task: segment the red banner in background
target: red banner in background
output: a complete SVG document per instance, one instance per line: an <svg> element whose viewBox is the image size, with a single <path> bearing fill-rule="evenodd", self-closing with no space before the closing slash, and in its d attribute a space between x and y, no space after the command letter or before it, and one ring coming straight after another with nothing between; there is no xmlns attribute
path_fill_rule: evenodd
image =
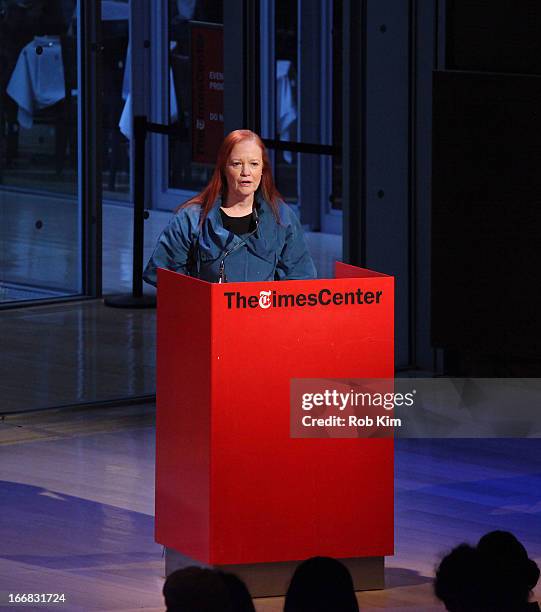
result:
<svg viewBox="0 0 541 612"><path fill-rule="evenodd" d="M224 102L223 89L224 85L223 70L223 30L222 26L192 24L191 33L192 75L192 158L194 162L215 164L216 154L224 136L224 123L223 116Z"/></svg>

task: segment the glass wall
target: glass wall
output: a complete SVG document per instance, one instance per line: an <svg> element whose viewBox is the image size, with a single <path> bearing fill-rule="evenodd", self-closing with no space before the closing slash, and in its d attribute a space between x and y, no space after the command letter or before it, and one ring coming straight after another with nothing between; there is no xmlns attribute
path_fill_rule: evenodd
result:
<svg viewBox="0 0 541 612"><path fill-rule="evenodd" d="M103 149L102 164L103 200L130 201L130 160L129 160L131 133L131 50L129 43L129 21L130 5L129 0L101 0L101 21L102 44L101 64L103 85L102 96L102 130Z"/></svg>
<svg viewBox="0 0 541 612"><path fill-rule="evenodd" d="M293 141L305 144L333 146L339 149L341 141L341 25L342 17L340 0L313 0L308 5L307 0L297 0L294 4L287 0L273 0L274 29L266 37L271 40L272 52L262 53L262 60L270 61L274 72L262 66L262 72L267 72L267 81L262 80L262 132L265 137L284 142ZM328 219L329 214L341 208L341 164L338 155L318 160L294 151L278 150L275 154L275 172L277 181L287 202L301 207L301 219L313 229L335 233L339 230ZM322 193L317 197L317 210L314 204L313 176L320 176ZM268 20L261 27L269 29Z"/></svg>
<svg viewBox="0 0 541 612"><path fill-rule="evenodd" d="M133 101L138 92L133 91L131 80L132 68L132 46L130 42L130 13L132 6L129 0L101 0L101 13L102 52L99 57L103 87L101 91L102 181L102 290L104 295L130 292L132 287L132 266L133 254L132 239L133 217L130 171L130 153L133 149L132 119ZM146 12L134 10L134 19L140 22L146 20ZM142 48L142 40L136 40L136 51ZM139 22L135 30L140 31Z"/></svg>
<svg viewBox="0 0 541 612"><path fill-rule="evenodd" d="M297 211L308 233L311 251L316 261L319 275L323 277L332 276L334 260L342 258L342 165L341 161L342 117L341 71L342 61L342 0L261 0L260 48L261 98L261 131L272 153L276 183L286 202Z"/></svg>
<svg viewBox="0 0 541 612"><path fill-rule="evenodd" d="M24 2L1 0L0 5L0 302L40 299L80 294L82 289L81 228L81 210L78 185L78 130L77 12L76 0L28 0Z"/></svg>

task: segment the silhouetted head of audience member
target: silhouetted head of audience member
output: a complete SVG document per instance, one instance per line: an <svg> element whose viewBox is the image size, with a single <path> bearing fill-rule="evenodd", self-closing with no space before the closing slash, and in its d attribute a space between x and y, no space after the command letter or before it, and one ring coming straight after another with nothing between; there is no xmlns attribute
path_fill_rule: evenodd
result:
<svg viewBox="0 0 541 612"><path fill-rule="evenodd" d="M255 612L255 608L249 591L243 581L237 576L231 573L223 572L220 571L219 573L227 586L233 603L235 612Z"/></svg>
<svg viewBox="0 0 541 612"><path fill-rule="evenodd" d="M487 604L489 608L498 611L514 612L525 609L532 591L539 579L540 571L536 563L528 557L526 549L512 533L505 531L492 531L483 536L478 542L477 549L481 556L481 560L489 579L489 586L487 594Z"/></svg>
<svg viewBox="0 0 541 612"><path fill-rule="evenodd" d="M181 569L171 573L164 583L163 592L167 612L256 612L248 590L242 581L235 576L213 569L202 568L193 566Z"/></svg>
<svg viewBox="0 0 541 612"><path fill-rule="evenodd" d="M314 557L302 562L295 570L285 598L284 612L358 612L358 605L351 576L347 568L340 561L327 557Z"/></svg>
<svg viewBox="0 0 541 612"><path fill-rule="evenodd" d="M540 573L537 564L529 558L524 547L513 534L503 531L493 531L482 537L476 548L463 543L444 557L437 569L434 585L435 594L445 605L447 610L454 612L526 612L532 606L537 610L537 605L528 603L531 591L537 583Z"/></svg>
<svg viewBox="0 0 541 612"><path fill-rule="evenodd" d="M442 601L449 612L483 612L483 597L481 592L485 590L486 578L480 560L480 555L477 549L466 544L461 544L444 557L437 568L434 586L436 597Z"/></svg>

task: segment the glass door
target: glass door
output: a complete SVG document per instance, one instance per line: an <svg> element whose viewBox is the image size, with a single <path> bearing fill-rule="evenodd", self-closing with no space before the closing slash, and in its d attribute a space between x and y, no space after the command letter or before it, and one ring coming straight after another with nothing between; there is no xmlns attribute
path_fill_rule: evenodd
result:
<svg viewBox="0 0 541 612"><path fill-rule="evenodd" d="M260 105L261 133L273 155L276 183L286 202L296 209L307 232L307 236L320 278L333 276L334 260L342 258L341 138L342 133L341 108L342 0L261 0L260 21Z"/></svg>
<svg viewBox="0 0 541 612"><path fill-rule="evenodd" d="M133 193L131 180L132 154L134 148L132 128L133 108L138 108L142 98L148 93L139 85L147 79L134 79L134 67L139 67L144 53L144 24L148 17L148 9L138 0L101 0L101 31L102 51L99 57L102 86L100 93L101 122L98 128L101 138L101 181L103 202L102 209L102 287L104 295L128 293L132 290L133 244Z"/></svg>
<svg viewBox="0 0 541 612"><path fill-rule="evenodd" d="M78 0L29 0L24 2L0 1L0 303L49 299L83 294L82 217L79 182L78 129L80 111L78 56Z"/></svg>
<svg viewBox="0 0 541 612"><path fill-rule="evenodd" d="M151 137L152 191L153 208L165 211L170 211L200 191L207 183L213 171L216 154L224 135L224 111L223 107L224 73L223 24L224 0L160 0L161 10L154 11L152 75L154 80L152 88L153 96L151 103L153 120L170 125L175 129L175 135L170 137L155 135ZM168 217L162 215L162 224Z"/></svg>

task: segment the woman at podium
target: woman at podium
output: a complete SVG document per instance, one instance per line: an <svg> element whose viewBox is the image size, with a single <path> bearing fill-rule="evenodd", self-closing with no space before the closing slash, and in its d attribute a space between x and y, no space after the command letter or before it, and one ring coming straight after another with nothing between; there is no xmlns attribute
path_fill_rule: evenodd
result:
<svg viewBox="0 0 541 612"><path fill-rule="evenodd" d="M317 277L315 267L307 248L301 225L294 211L283 202L274 182L266 148L260 137L250 130L235 130L225 138L218 153L217 163L209 184L198 194L179 207L176 213L162 233L144 272L144 280L156 286L157 268L164 268L211 282L227 282L308 279Z"/></svg>

